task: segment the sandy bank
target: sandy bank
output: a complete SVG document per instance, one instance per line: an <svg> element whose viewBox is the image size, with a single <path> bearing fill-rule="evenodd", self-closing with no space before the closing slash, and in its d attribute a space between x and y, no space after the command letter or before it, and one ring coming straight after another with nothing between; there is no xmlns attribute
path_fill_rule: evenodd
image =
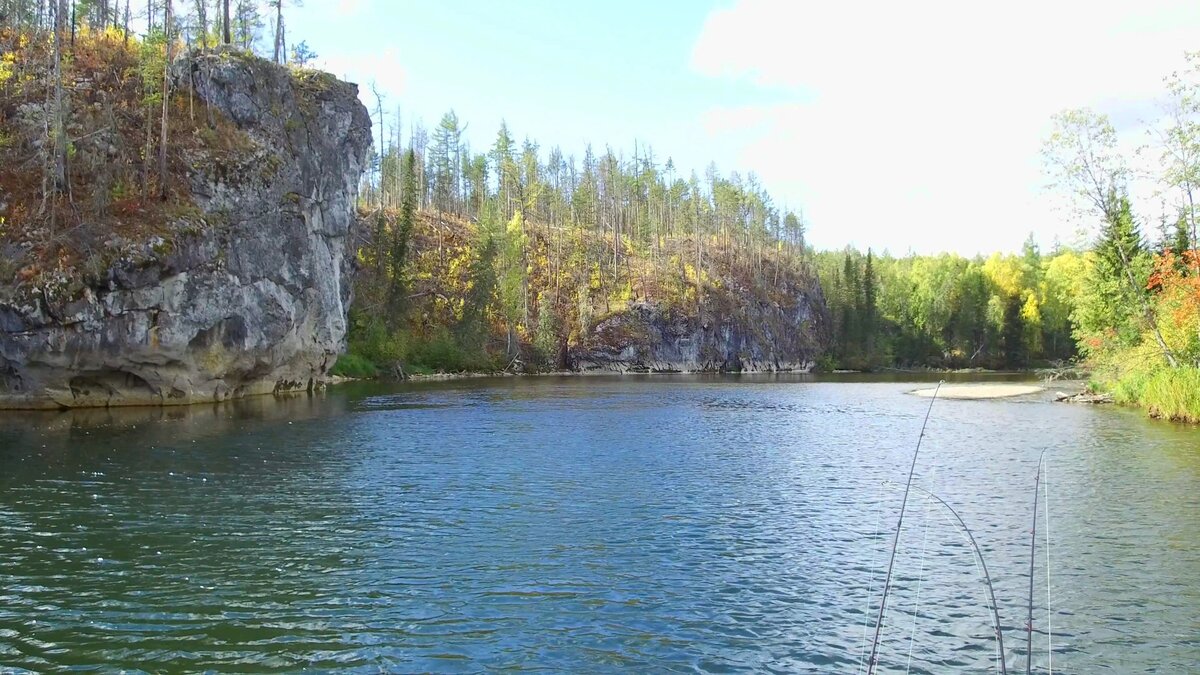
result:
<svg viewBox="0 0 1200 675"><path fill-rule="evenodd" d="M1043 387L1035 385L1019 384L974 384L970 385L943 385L938 392L938 398L970 400L978 400L1019 396L1037 393L1043 391ZM936 388L926 388L909 392L915 395L925 397L932 397Z"/></svg>

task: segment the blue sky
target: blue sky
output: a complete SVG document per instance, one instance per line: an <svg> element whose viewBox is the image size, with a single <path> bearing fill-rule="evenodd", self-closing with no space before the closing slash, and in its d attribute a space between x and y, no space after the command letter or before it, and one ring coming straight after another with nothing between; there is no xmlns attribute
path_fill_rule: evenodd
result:
<svg viewBox="0 0 1200 675"><path fill-rule="evenodd" d="M1016 250L1031 230L1045 247L1057 240L1072 242L1092 224L1072 219L1060 200L1046 191L1038 152L1054 111L1087 105L1112 115L1129 149L1147 143L1144 125L1157 121L1162 76L1181 65L1184 49L1200 49L1200 3L1182 1L1019 0L990 4L940 0L893 2L777 0L551 2L409 2L393 0L307 0L287 13L289 41L305 40L319 54L318 65L360 83L365 101L374 108L368 85L374 80L384 94L389 126L399 105L406 128L415 116L429 128L451 107L469 125L466 136L476 151L489 147L503 118L515 135L580 156L586 143L631 152L635 141L652 145L658 158L672 157L680 170L702 172L711 160L723 171L755 172L779 204L804 212L813 244L830 249L848 244L900 252ZM1139 200L1147 214L1159 212L1162 200L1144 185Z"/></svg>
<svg viewBox="0 0 1200 675"><path fill-rule="evenodd" d="M529 136L547 150L555 144L580 157L587 142L600 150L607 144L630 155L635 141L649 143L663 160L670 155L679 167L694 168L701 174L709 161L717 161L722 170L753 168L736 166L737 139L706 139L700 112L731 102L763 105L786 100L781 92L766 90L750 82L714 80L689 68L690 51L710 10L704 3L620 1L588 4L540 0L528 2L344 2L310 0L289 19L291 35L307 40L329 70L359 81L367 103L374 108L368 85L372 79L385 94L385 114L392 125L397 104L408 123L417 115L429 128L451 107L468 126L467 137L476 152L490 146L503 118L518 138Z"/></svg>

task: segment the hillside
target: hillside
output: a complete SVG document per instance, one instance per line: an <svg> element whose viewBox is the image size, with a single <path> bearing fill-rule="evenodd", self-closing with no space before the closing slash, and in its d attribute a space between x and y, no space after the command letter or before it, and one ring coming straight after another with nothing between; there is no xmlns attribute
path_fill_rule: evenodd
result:
<svg viewBox="0 0 1200 675"><path fill-rule="evenodd" d="M401 210L365 213L355 304L351 312L350 355L341 362L341 373L362 375L399 366L410 371L508 370L521 372L555 370L636 372L808 370L828 341L828 321L820 288L807 262L781 247L744 250L716 236L664 235L647 251L623 236L615 242L594 230L525 220L518 212L504 224L490 211L479 222L425 211L413 215L401 267L388 260L404 228Z"/></svg>

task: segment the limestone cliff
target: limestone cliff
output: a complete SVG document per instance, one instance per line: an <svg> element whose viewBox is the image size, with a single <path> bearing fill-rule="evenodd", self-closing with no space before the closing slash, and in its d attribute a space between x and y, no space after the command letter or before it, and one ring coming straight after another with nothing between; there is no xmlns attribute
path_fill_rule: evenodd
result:
<svg viewBox="0 0 1200 675"><path fill-rule="evenodd" d="M105 242L108 254L98 269L67 269L36 283L0 280L0 406L41 408L205 402L262 393L302 391L318 386L344 347L353 255L348 242L359 183L371 142L369 116L357 97L356 87L322 73L293 71L245 54L216 51L176 60L171 72L177 94L202 107L194 115L215 115L236 129L236 153L201 142L188 147L186 161L187 203L179 218L164 223L159 234L140 240L115 235Z"/></svg>

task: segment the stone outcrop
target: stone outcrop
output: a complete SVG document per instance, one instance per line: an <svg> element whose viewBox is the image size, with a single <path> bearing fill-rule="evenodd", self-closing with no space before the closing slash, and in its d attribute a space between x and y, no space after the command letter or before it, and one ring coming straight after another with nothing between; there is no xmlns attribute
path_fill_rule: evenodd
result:
<svg viewBox="0 0 1200 675"><path fill-rule="evenodd" d="M813 280L779 289L783 302L769 302L756 298L749 292L727 298L722 310L703 312L663 307L654 303L640 302L601 320L570 351L570 366L578 371L647 372L772 372L809 371L826 348L829 337L829 318L820 286Z"/></svg>
<svg viewBox="0 0 1200 675"><path fill-rule="evenodd" d="M354 86L322 73L295 72L254 57L227 51L213 51L177 61L171 69L178 96L190 94L233 123L238 135L233 152L228 142L189 152L190 215L148 241L111 241L120 254L103 270L34 287L0 289L0 407L46 408L207 402L253 394L304 391L319 386L344 346L353 256L349 241L359 183L371 142L370 121Z"/></svg>

